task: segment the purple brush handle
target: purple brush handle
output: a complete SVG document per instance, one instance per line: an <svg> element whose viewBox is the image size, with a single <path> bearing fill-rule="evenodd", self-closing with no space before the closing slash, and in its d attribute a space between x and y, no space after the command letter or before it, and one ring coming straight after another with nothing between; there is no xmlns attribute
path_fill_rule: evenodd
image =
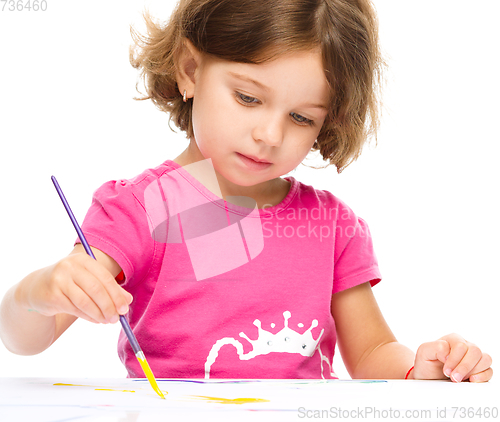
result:
<svg viewBox="0 0 500 422"><path fill-rule="evenodd" d="M77 233L84 248L88 255L90 255L94 260L96 259L82 231L67 201L63 192L59 185L55 176L51 177L53 183L60 198L64 206Z"/></svg>
<svg viewBox="0 0 500 422"><path fill-rule="evenodd" d="M125 333L127 337L135 355L142 351L136 338L132 331L130 326L126 318L122 315L120 315L120 321L122 325L123 330Z"/></svg>
<svg viewBox="0 0 500 422"><path fill-rule="evenodd" d="M92 257L94 260L96 259L81 229L67 201L63 192L58 183L56 178L52 175L51 179L68 214L83 246L88 255ZM135 336L132 331L130 326L127 320L123 315L119 315L120 321L123 329L135 354L142 351Z"/></svg>

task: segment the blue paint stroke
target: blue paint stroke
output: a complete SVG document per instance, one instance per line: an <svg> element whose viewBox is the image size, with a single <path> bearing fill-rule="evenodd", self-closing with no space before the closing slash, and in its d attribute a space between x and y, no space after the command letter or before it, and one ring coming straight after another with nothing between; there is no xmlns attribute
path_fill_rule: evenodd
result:
<svg viewBox="0 0 500 422"><path fill-rule="evenodd" d="M327 380L273 380L269 379L263 380L210 380L174 379L156 379L160 382L176 382L185 383L208 384L237 384L260 383L294 384L307 385L327 384L344 383L358 383L362 384L383 383L387 383L387 380L365 380L349 379L341 380L337 379ZM132 381L146 382L148 379L132 379Z"/></svg>

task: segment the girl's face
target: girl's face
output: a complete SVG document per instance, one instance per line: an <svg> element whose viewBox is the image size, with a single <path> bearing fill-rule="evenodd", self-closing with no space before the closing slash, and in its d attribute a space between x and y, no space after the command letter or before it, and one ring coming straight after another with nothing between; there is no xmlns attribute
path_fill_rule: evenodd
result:
<svg viewBox="0 0 500 422"><path fill-rule="evenodd" d="M327 113L328 95L328 85L323 69L320 51L306 52L301 51L287 54L263 64L245 64L204 57L200 60L193 74L193 113L194 149L200 154L198 159L211 158L223 191L232 195L252 192L251 186L270 189L274 180L296 168L308 154L320 131ZM266 162L257 164L255 160Z"/></svg>

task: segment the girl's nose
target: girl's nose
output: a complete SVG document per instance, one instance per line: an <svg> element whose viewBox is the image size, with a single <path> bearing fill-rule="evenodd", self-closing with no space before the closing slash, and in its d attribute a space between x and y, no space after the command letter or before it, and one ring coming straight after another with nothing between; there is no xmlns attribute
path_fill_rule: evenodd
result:
<svg viewBox="0 0 500 422"><path fill-rule="evenodd" d="M263 142L270 146L274 146L279 147L283 143L284 131L284 122L279 117L273 116L268 115L267 118L261 119L258 124L256 124L253 130L253 138Z"/></svg>

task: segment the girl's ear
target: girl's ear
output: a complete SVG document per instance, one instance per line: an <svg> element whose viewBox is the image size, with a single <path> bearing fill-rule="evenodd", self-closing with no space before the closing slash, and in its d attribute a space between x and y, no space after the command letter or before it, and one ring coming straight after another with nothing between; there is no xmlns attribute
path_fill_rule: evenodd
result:
<svg viewBox="0 0 500 422"><path fill-rule="evenodd" d="M202 55L199 51L188 39L183 39L183 46L177 60L176 73L176 77L179 93L187 98L192 98L194 94L195 78L195 71L201 66Z"/></svg>

